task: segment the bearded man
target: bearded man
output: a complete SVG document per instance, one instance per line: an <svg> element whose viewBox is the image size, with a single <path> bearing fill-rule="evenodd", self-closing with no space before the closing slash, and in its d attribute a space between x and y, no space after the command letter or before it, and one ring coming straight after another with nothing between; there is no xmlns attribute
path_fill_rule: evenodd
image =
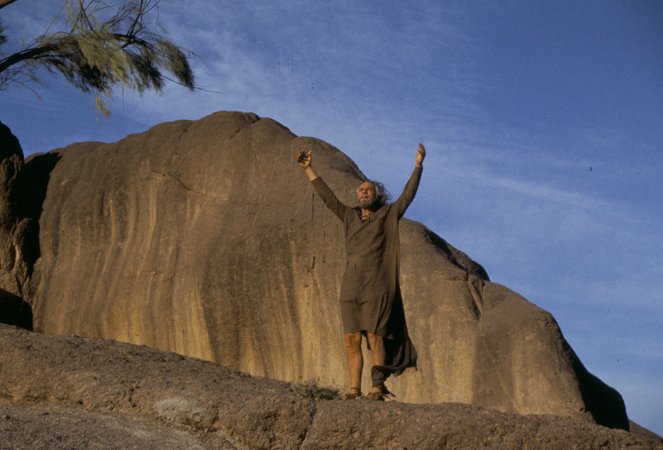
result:
<svg viewBox="0 0 663 450"><path fill-rule="evenodd" d="M384 188L380 183L369 181L362 182L356 191L358 206L354 207L342 204L312 166L312 151L300 152L298 163L325 204L344 223L345 233L346 267L342 280L340 301L350 381L350 392L345 395L346 400L362 397L361 376L363 368L363 358L361 349L362 337L367 337L372 361L372 388L368 398L382 402L391 394L384 384L389 375L400 375L408 367L416 367L417 353L409 337L403 306L399 281L399 222L408 207L415 197L423 169L423 163L426 153L423 145L419 143L414 170L401 195L395 202L388 204Z"/></svg>

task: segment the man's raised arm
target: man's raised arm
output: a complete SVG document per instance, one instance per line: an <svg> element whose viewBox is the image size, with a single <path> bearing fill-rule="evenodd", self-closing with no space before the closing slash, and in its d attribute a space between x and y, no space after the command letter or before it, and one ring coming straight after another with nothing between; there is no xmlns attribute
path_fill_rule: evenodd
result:
<svg viewBox="0 0 663 450"><path fill-rule="evenodd" d="M312 181L319 177L312 167L312 150L307 151L309 152L301 151L298 157L298 163L300 167L304 170L309 180Z"/></svg>
<svg viewBox="0 0 663 450"><path fill-rule="evenodd" d="M309 152L301 151L298 157L298 164L303 169L312 185L326 205L340 220L344 221L347 211L351 209L338 200L338 199L324 181L315 171L312 166L312 150L307 151Z"/></svg>
<svg viewBox="0 0 663 450"><path fill-rule="evenodd" d="M426 154L425 147L420 143L417 150L417 154L415 162L415 168L401 195L394 204L394 206L397 210L398 218L402 217L415 196L418 188L423 168L423 164Z"/></svg>

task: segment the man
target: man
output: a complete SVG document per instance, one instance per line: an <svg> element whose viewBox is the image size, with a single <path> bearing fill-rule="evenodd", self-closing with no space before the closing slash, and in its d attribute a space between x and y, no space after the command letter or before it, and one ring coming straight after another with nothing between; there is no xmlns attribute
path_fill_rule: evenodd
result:
<svg viewBox="0 0 663 450"><path fill-rule="evenodd" d="M403 307L399 282L399 238L398 223L416 194L423 168L422 164L426 154L424 146L419 143L414 170L401 196L393 203L387 204L384 189L380 183L364 181L356 191L359 207L351 207L340 202L327 185L312 168L312 151L300 152L298 162L314 188L330 210L344 223L346 242L346 267L342 281L340 300L351 388L345 399L361 398L361 375L363 367L363 358L361 350L362 335L367 337L373 366L371 372L373 386L368 397L382 402L390 393L384 383L391 374L400 375L407 367L416 367L417 354L408 334Z"/></svg>

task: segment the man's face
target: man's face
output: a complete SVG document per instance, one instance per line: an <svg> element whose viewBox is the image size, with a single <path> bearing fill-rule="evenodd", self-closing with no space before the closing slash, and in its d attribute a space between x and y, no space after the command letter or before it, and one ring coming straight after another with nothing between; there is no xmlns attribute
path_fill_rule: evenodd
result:
<svg viewBox="0 0 663 450"><path fill-rule="evenodd" d="M376 190L374 185L370 182L363 182L357 190L357 199L361 208L370 208L374 203L376 199Z"/></svg>

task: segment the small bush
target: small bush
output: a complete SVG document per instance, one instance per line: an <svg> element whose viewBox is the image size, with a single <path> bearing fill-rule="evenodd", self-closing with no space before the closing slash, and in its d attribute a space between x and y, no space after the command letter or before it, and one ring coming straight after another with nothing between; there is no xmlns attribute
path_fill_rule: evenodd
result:
<svg viewBox="0 0 663 450"><path fill-rule="evenodd" d="M332 400L340 398L340 392L338 389L330 387L323 387L319 385L319 381L316 379L301 382L293 383L291 389L298 394L306 398L326 400Z"/></svg>

